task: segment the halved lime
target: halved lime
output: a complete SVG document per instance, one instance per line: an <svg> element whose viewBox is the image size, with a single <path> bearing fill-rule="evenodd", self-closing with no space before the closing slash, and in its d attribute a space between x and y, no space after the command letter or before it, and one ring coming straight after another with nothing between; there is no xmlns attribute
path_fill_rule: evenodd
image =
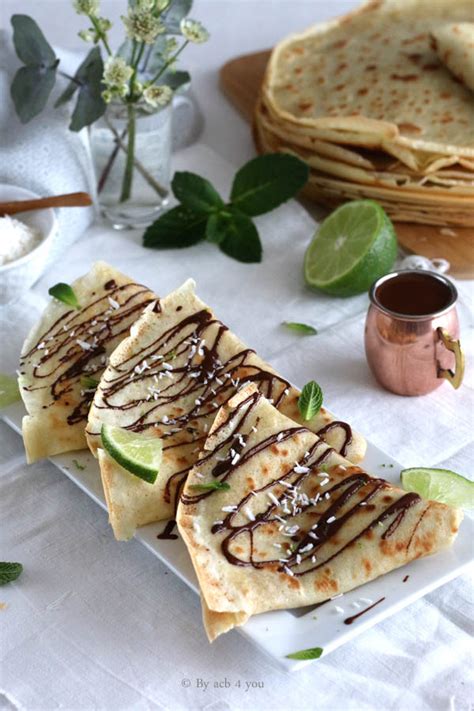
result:
<svg viewBox="0 0 474 711"><path fill-rule="evenodd" d="M339 207L323 221L305 254L304 267L304 274L306 282L310 287L332 295L346 297L367 291L375 280L390 271L394 264L397 253L397 241L393 225L381 206L370 199L349 202Z"/></svg>
<svg viewBox="0 0 474 711"><path fill-rule="evenodd" d="M153 485L157 477L162 459L162 440L153 432L136 433L116 426L103 424L101 430L101 437L104 448L112 458L126 470Z"/></svg>
<svg viewBox="0 0 474 711"><path fill-rule="evenodd" d="M474 508L474 482L450 470L427 468L409 468L401 472L402 487L407 491L415 492L427 499L438 501L453 506L463 508Z"/></svg>

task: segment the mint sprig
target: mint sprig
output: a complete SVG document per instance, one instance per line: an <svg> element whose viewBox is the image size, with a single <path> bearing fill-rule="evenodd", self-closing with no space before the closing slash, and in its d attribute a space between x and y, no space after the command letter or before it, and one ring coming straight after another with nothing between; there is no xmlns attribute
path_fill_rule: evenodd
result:
<svg viewBox="0 0 474 711"><path fill-rule="evenodd" d="M230 486L227 482L215 481L210 482L201 484L190 485L190 488L196 490L204 491L225 490L230 490Z"/></svg>
<svg viewBox="0 0 474 711"><path fill-rule="evenodd" d="M82 375L80 379L80 384L82 388L90 390L95 389L97 388L99 384L99 380L91 376L86 375Z"/></svg>
<svg viewBox="0 0 474 711"><path fill-rule="evenodd" d="M311 420L320 410L323 402L323 396L321 388L315 381L309 381L304 387L298 400L298 408L301 415L305 421Z"/></svg>
<svg viewBox="0 0 474 711"><path fill-rule="evenodd" d="M0 562L0 585L4 585L17 579L21 574L23 570L22 564L15 562Z"/></svg>
<svg viewBox="0 0 474 711"><path fill-rule="evenodd" d="M317 329L312 326L303 323L297 322L289 322L285 321L281 324L289 329L297 332L303 335L317 335L318 332Z"/></svg>
<svg viewBox="0 0 474 711"><path fill-rule="evenodd" d="M72 307L75 309L80 309L81 307L78 301L77 297L72 288L68 284L64 283L58 283L48 290L48 292L51 296L67 305Z"/></svg>
<svg viewBox="0 0 474 711"><path fill-rule="evenodd" d="M144 233L143 244L147 247L160 249L189 247L205 239L217 245L221 251L240 262L256 263L262 260L262 247L258 231L251 218L270 211L294 196L307 182L309 169L306 163L292 155L277 153L258 157L245 164L235 175L231 191L230 200L226 203L208 180L192 172L177 172L173 178L172 189L180 204L157 219Z"/></svg>
<svg viewBox="0 0 474 711"><path fill-rule="evenodd" d="M286 655L286 658L290 659L301 660L311 660L318 659L322 654L324 650L320 647L316 647L314 648L310 648L302 650Z"/></svg>

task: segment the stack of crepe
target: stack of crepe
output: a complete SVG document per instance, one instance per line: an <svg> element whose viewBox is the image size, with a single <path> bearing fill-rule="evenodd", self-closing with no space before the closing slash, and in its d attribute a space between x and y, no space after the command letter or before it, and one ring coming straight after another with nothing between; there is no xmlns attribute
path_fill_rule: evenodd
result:
<svg viewBox="0 0 474 711"><path fill-rule="evenodd" d="M331 207L352 199L367 198L377 200L394 220L451 227L474 226L474 6L471 0L377 0L366 3L358 10L342 18L312 27L303 34L289 37L274 48L265 76L255 113L255 137L260 152L284 151L296 154L308 162L312 172L304 193L314 200Z"/></svg>
<svg viewBox="0 0 474 711"><path fill-rule="evenodd" d="M28 413L22 427L29 460L82 448L86 441L97 459L112 526L117 539L129 539L140 525L175 518L201 584L204 622L210 640L262 611L313 604L355 587L415 558L441 550L453 542L462 515L458 511L402 491L378 478L372 478L355 464L364 458L366 444L362 437L323 408L309 421L302 422L298 407L299 391L239 340L196 295L192 279L163 299L101 262L71 285L81 305L77 310L52 301L28 337L21 358L19 384ZM162 441L163 459L154 485L123 469L102 447L100 433L104 423L154 435Z"/></svg>

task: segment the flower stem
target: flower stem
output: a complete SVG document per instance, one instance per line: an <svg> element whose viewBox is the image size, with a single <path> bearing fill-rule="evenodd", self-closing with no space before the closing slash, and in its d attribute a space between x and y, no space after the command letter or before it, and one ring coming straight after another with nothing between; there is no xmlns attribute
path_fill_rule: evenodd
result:
<svg viewBox="0 0 474 711"><path fill-rule="evenodd" d="M94 15L88 15L88 16L92 23L95 30L96 30L97 34L102 41L107 52L110 57L112 52L108 43L106 35L100 28L98 23Z"/></svg>
<svg viewBox="0 0 474 711"><path fill-rule="evenodd" d="M133 164L136 169L149 185L163 198L167 197L169 195L169 191L154 178L145 168L137 158L134 158ZM107 125L113 134L120 149L127 153L127 146L123 141L120 135L105 114L104 119Z"/></svg>
<svg viewBox="0 0 474 711"><path fill-rule="evenodd" d="M159 79L166 70L176 59L179 55L189 43L189 40L186 40L177 51L163 66L158 72L147 84L152 86Z"/></svg>
<svg viewBox="0 0 474 711"><path fill-rule="evenodd" d="M128 138L126 162L121 191L120 202L124 202L130 199L132 187L135 146L136 118L135 108L133 104L128 104L127 108L128 116Z"/></svg>
<svg viewBox="0 0 474 711"><path fill-rule="evenodd" d="M118 154L120 147L118 140L115 137L115 145L104 168L97 185L97 192L100 194L103 190ZM123 142L127 134L127 128L122 133L120 137Z"/></svg>

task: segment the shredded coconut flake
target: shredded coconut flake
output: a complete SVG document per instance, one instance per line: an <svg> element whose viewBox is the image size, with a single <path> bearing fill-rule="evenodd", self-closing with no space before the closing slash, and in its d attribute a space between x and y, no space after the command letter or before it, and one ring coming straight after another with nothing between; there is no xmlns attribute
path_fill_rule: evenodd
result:
<svg viewBox="0 0 474 711"><path fill-rule="evenodd" d="M7 215L0 218L0 266L4 265L19 259L32 251L37 246L40 241L42 236L40 231L20 221Z"/></svg>

